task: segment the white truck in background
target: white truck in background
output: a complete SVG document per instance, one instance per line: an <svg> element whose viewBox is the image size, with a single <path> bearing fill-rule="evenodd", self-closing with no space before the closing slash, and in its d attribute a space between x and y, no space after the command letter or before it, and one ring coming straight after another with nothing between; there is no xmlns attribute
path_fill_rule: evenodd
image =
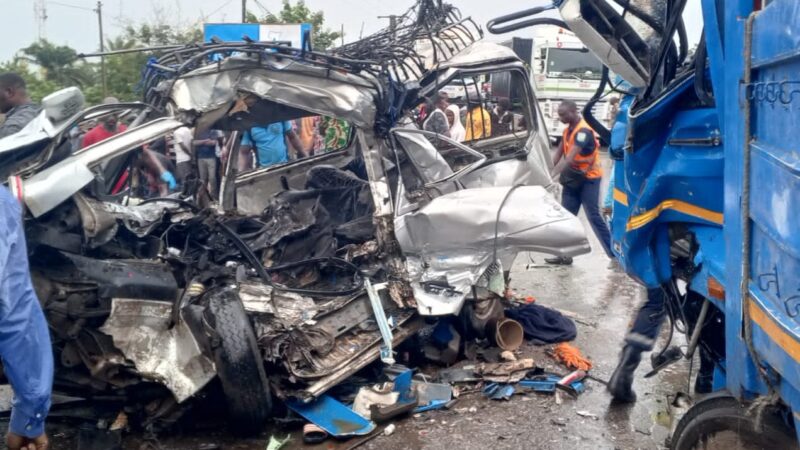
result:
<svg viewBox="0 0 800 450"><path fill-rule="evenodd" d="M555 142L560 140L565 126L558 120L557 109L562 100L573 100L581 110L595 92L600 83L603 65L581 42L574 34L567 30L554 26L541 26L533 28L534 34L533 38L514 38L501 44L513 49L529 67L536 97L544 117L546 127L551 141ZM607 121L609 106L608 97L604 97L593 106L594 115L603 122ZM502 89L494 79L491 89L496 97Z"/></svg>

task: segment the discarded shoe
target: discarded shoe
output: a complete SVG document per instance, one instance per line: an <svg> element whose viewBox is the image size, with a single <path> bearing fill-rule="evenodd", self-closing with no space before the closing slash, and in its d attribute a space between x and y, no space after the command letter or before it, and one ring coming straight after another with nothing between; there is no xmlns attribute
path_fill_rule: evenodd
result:
<svg viewBox="0 0 800 450"><path fill-rule="evenodd" d="M324 442L328 437L328 433L316 425L312 423L306 423L303 428L303 439L304 443L309 444L318 444Z"/></svg>
<svg viewBox="0 0 800 450"><path fill-rule="evenodd" d="M552 258L546 258L545 260L548 264L559 265L570 265L574 262L572 257L554 257Z"/></svg>

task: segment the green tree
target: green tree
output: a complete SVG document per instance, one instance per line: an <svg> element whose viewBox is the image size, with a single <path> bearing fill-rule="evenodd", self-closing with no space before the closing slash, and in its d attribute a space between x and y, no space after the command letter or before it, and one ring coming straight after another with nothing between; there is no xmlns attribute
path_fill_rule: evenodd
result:
<svg viewBox="0 0 800 450"><path fill-rule="evenodd" d="M261 19L249 12L247 14L247 22L269 24L290 24L309 23L313 26L312 37L312 48L316 50L325 50L335 45L336 40L342 38L342 33L334 31L324 27L324 13L321 11L314 12L309 9L304 0L299 0L293 5L290 0L283 0L282 10L276 15L268 11Z"/></svg>
<svg viewBox="0 0 800 450"><path fill-rule="evenodd" d="M200 27L191 27L183 29L165 24L139 24L127 26L122 34L107 42L108 51L126 50L167 45L183 45L202 42L203 36ZM150 58L159 55L159 51L142 51L108 56L106 60L108 94L124 101L132 101L141 99L141 93L138 89L141 78L142 72Z"/></svg>
<svg viewBox="0 0 800 450"><path fill-rule="evenodd" d="M74 86L84 87L95 82L94 66L78 60L76 51L70 47L53 44L46 40L40 40L23 49L21 58L40 67L42 75L45 79L63 87Z"/></svg>
<svg viewBox="0 0 800 450"><path fill-rule="evenodd" d="M194 43L201 43L203 40L203 32L201 28L196 26L181 28L164 23L152 25L145 23L146 24L128 25L121 37L124 41L133 42L140 46L183 45Z"/></svg>
<svg viewBox="0 0 800 450"><path fill-rule="evenodd" d="M0 64L0 72L12 71L18 73L25 79L28 91L33 100L38 102L44 97L58 90L72 86L80 87L90 102L96 101L100 95L99 90L95 95L92 90L97 82L95 65L77 59L75 50L67 46L61 46L53 44L45 40L41 40L21 49L17 56L10 61Z"/></svg>
<svg viewBox="0 0 800 450"><path fill-rule="evenodd" d="M141 71L148 59L148 54L136 52L110 56L106 57L106 67L107 79L106 83L109 96L115 97L122 101L135 101L141 98L136 89L141 77ZM141 47L135 40L127 34L123 36L118 36L112 39L107 42L107 49L111 51L126 50Z"/></svg>
<svg viewBox="0 0 800 450"><path fill-rule="evenodd" d="M42 98L63 87L51 81L47 80L43 77L39 76L33 71L29 62L20 58L14 58L16 59L0 64L0 73L9 72L14 72L20 75L26 81L27 90L33 101L40 102Z"/></svg>

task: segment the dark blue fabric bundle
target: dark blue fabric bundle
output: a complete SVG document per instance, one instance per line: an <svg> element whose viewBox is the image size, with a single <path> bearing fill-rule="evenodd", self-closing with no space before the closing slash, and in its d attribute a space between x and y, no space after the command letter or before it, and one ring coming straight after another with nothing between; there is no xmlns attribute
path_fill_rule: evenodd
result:
<svg viewBox="0 0 800 450"><path fill-rule="evenodd" d="M574 340L577 334L576 327L572 320L564 316L558 311L533 303L506 310L506 317L516 320L522 325L525 337L538 345L564 342Z"/></svg>

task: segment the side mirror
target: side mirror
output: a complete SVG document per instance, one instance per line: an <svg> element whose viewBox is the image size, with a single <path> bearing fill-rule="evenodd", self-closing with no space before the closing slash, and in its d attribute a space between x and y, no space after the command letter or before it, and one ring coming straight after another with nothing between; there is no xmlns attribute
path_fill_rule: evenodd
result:
<svg viewBox="0 0 800 450"><path fill-rule="evenodd" d="M82 111L85 101L84 96L80 89L76 87L69 87L55 92L43 98L42 102L42 106L49 120L55 124L68 119Z"/></svg>
<svg viewBox="0 0 800 450"><path fill-rule="evenodd" d="M651 46L647 44L658 44L653 40L661 38L655 31L632 14L624 17L605 0L562 0L559 6L560 14L572 32L578 36L586 47L590 49L611 71L619 75L634 87L645 87L650 77ZM649 0L650 8L635 4L644 2L632 0L629 2L641 10L658 10L656 3L661 2Z"/></svg>

